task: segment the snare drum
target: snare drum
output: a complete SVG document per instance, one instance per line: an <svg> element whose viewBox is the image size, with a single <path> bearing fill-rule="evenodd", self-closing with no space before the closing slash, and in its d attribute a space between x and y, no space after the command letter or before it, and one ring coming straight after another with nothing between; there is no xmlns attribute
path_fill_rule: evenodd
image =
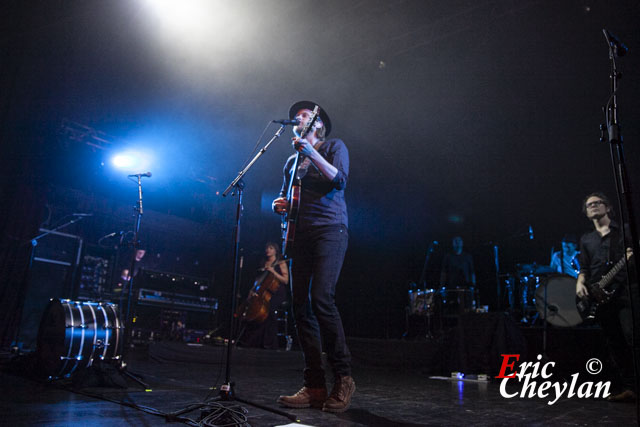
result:
<svg viewBox="0 0 640 427"><path fill-rule="evenodd" d="M82 302L66 300L52 299L45 310L39 327L37 346L37 356L42 370L49 379L57 379L71 376L76 370L91 366L95 360L116 360L120 358L124 327L119 318L116 305L110 303Z"/></svg>

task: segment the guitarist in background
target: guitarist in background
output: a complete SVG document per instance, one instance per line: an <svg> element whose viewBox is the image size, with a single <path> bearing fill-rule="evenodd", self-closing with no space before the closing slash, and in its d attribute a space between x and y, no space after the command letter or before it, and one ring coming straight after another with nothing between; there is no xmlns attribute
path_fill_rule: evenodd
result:
<svg viewBox="0 0 640 427"><path fill-rule="evenodd" d="M304 386L294 395L278 397L278 403L293 408L317 407L329 412L344 412L349 406L356 386L351 375L351 356L347 346L341 318L335 303L335 291L348 243L348 218L344 194L349 171L349 152L341 139L326 139L331 131L331 122L326 112L320 108L318 117L305 137L301 139L299 135L312 116L312 111L317 104L307 101L301 101L291 106L288 117L300 121L294 128L293 148L302 155L298 176L301 180L301 194L295 230L295 241L291 250L287 250L287 256L293 260L291 269L293 309L298 338L305 357ZM284 183L279 197L273 201L273 208L276 213L284 214L290 207L286 195L292 168L296 154L287 159L284 169ZM328 397L322 360L322 351L326 352L334 376L334 386Z"/></svg>
<svg viewBox="0 0 640 427"><path fill-rule="evenodd" d="M603 193L592 193L585 198L583 204L583 211L594 226L594 231L584 234L580 240L580 252L579 257L580 271L576 284L576 293L578 297L583 297L588 294L587 284L594 280L598 280L601 275L607 272L607 267L610 262L614 264L625 255L620 226L611 219L612 215L611 205L608 198ZM631 304L629 299L627 290L626 269L623 268L614 278L611 286L618 289L616 294L611 301L598 307L596 318L604 331L607 341L609 353L618 376L612 384L614 388L614 394L610 395L608 401L634 401L636 397L634 390L633 371L633 360L631 348L632 326Z"/></svg>

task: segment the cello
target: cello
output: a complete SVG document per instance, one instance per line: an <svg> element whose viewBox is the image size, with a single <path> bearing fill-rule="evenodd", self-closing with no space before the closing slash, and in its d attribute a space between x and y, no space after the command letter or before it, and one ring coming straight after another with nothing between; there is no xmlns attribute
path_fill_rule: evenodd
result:
<svg viewBox="0 0 640 427"><path fill-rule="evenodd" d="M246 299L238 308L234 316L243 321L262 323L267 319L270 311L270 305L272 297L279 290L281 283L274 274L265 269L261 269L262 273L256 279ZM285 260L277 260L270 266L274 268L279 265L287 263Z"/></svg>

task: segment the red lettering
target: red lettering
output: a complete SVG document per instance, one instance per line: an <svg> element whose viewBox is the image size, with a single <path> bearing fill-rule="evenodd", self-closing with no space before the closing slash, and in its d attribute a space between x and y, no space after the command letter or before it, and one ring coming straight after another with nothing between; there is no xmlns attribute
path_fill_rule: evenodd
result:
<svg viewBox="0 0 640 427"><path fill-rule="evenodd" d="M519 361L520 354L501 354L503 360L499 375L494 378L516 378L516 371L512 370L514 369L515 360L509 363L509 358L515 358L516 361ZM505 375L508 367L514 372L510 375Z"/></svg>

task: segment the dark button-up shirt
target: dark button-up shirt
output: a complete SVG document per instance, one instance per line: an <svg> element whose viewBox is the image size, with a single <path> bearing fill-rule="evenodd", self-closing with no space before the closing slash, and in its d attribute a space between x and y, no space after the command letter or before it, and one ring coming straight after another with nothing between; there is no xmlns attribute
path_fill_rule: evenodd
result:
<svg viewBox="0 0 640 427"><path fill-rule="evenodd" d="M624 254L622 238L619 225L612 220L609 226L610 231L607 235L603 236L595 229L591 232L584 234L580 240L580 250L579 261L581 274L585 274L587 283L600 278L599 276L608 271L607 264L611 262L614 264L620 260ZM623 268L615 277L614 281L621 284L626 282L626 270Z"/></svg>
<svg viewBox="0 0 640 427"><path fill-rule="evenodd" d="M311 226L336 225L343 225L348 227L348 220L347 209L344 194L349 172L349 156L347 148L343 141L339 139L331 139L322 143L317 150L321 156L335 167L338 171L333 180L329 180L323 176L313 163L309 165L308 169L301 182L301 197L296 229L303 230ZM284 174L283 184L280 193L285 198L295 158L295 153L287 161L283 170ZM304 157L300 159L301 164Z"/></svg>

